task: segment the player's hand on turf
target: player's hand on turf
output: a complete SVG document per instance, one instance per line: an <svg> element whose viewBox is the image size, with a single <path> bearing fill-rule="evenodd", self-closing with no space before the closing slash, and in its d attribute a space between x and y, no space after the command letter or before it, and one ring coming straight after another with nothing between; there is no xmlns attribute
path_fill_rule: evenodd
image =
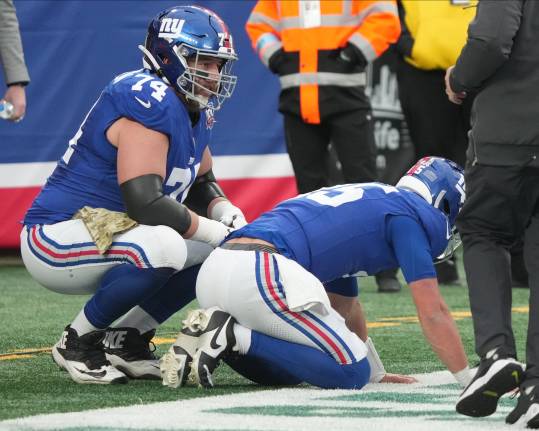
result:
<svg viewBox="0 0 539 431"><path fill-rule="evenodd" d="M381 379L380 383L387 383L406 384L410 384L418 382L418 380L411 376L404 375L398 374L386 373L386 375Z"/></svg>

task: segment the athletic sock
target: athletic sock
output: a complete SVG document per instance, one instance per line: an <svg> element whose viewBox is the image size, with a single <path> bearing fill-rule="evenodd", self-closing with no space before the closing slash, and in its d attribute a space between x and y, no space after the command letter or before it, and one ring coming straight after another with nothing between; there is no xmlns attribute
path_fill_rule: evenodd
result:
<svg viewBox="0 0 539 431"><path fill-rule="evenodd" d="M158 327L159 323L149 314L139 306L136 306L130 310L123 316L115 322L113 326L117 328L136 328L140 334L143 334Z"/></svg>
<svg viewBox="0 0 539 431"><path fill-rule="evenodd" d="M265 362L286 370L297 379L322 388L333 389L360 389L368 382L370 374L370 367L366 358L351 364L339 364L329 355L315 348L290 342L265 335L256 331L251 331L251 346L246 356L264 360Z"/></svg>
<svg viewBox="0 0 539 431"><path fill-rule="evenodd" d="M143 301L163 286L174 272L173 268L138 268L131 264L121 264L110 269L103 277L100 288L86 304L84 308L84 313L91 325L97 328L104 329L135 306Z"/></svg>
<svg viewBox="0 0 539 431"><path fill-rule="evenodd" d="M245 355L249 350L251 346L251 329L245 327L241 325L236 323L233 328L236 341L235 351L236 349L240 355Z"/></svg>
<svg viewBox="0 0 539 431"><path fill-rule="evenodd" d="M99 329L90 323L85 314L83 308L70 325L77 333L80 336L90 332L95 331Z"/></svg>

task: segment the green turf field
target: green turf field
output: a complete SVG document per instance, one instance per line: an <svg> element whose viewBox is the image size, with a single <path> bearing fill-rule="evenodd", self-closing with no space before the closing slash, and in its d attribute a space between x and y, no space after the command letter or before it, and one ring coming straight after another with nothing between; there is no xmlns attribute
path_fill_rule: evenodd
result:
<svg viewBox="0 0 539 431"><path fill-rule="evenodd" d="M218 369L215 380L219 387L209 391L188 387L175 390L161 386L160 382L131 381L128 385L111 386L85 385L76 384L52 362L49 350L59 337L64 327L75 316L87 298L55 294L41 287L31 279L23 267L9 266L0 268L0 420L53 412L73 412L95 408L132 405L254 390L258 388L224 366ZM362 289L360 296L370 323L370 334L388 371L402 373L424 373L443 369L423 339L418 323L413 318L415 311L410 295L406 289L396 294L378 294L372 278L361 279ZM473 335L466 287L461 286L442 287L442 292L455 316L471 363L475 364L476 358L473 352ZM519 355L522 359L527 321L528 289L514 289L514 307L513 322L519 344ZM186 314L185 309L158 330L156 341L158 353L163 352L170 344L180 326L180 320Z"/></svg>

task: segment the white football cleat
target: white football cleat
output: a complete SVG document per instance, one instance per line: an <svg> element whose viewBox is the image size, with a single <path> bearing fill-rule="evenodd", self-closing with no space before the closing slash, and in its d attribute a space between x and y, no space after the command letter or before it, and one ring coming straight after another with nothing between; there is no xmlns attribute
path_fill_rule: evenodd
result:
<svg viewBox="0 0 539 431"><path fill-rule="evenodd" d="M160 373L163 385L175 388L184 385L190 372L192 359L196 351L200 336L207 325L207 317L202 309L190 311L183 323L183 327L174 343L162 357L159 362L160 366Z"/></svg>

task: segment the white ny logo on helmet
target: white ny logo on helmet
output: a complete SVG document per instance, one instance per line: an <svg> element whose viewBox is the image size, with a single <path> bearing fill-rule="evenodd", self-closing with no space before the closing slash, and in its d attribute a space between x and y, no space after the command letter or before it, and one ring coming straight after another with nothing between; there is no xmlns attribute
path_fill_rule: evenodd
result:
<svg viewBox="0 0 539 431"><path fill-rule="evenodd" d="M159 37L162 38L173 39L179 37L185 23L185 19L171 18L162 18L159 34Z"/></svg>

